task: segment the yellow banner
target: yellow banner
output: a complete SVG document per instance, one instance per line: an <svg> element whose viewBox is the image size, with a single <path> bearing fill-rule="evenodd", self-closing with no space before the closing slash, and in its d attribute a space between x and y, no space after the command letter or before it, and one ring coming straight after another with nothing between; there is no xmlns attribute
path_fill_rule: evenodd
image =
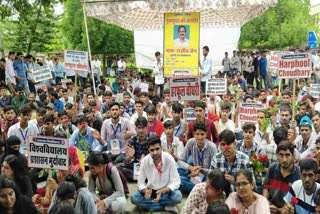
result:
<svg viewBox="0 0 320 214"><path fill-rule="evenodd" d="M187 74L195 76L198 76L199 49L200 19L200 13L195 12L193 13L165 13L164 16L164 72L165 76L170 76L183 74Z"/></svg>

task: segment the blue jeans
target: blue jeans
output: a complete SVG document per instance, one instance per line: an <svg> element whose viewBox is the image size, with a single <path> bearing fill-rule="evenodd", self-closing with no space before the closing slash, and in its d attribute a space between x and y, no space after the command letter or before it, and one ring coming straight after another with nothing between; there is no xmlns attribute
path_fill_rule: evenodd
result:
<svg viewBox="0 0 320 214"><path fill-rule="evenodd" d="M176 206L176 204L180 203L182 198L182 195L180 191L178 190L176 190L169 193L163 194L162 194L159 202L152 202L153 198L149 198L147 199L145 198L143 193L139 191L135 192L131 195L131 203L135 205L140 209L142 209L147 210L152 209L155 211L159 211L164 210L165 206Z"/></svg>
<svg viewBox="0 0 320 214"><path fill-rule="evenodd" d="M190 181L191 177L190 172L187 170L180 168L179 167L178 171L180 178L181 182L180 186L180 190L184 193L190 193L192 189L193 189L195 185L194 183ZM202 182L207 180L206 179L206 178L204 178Z"/></svg>

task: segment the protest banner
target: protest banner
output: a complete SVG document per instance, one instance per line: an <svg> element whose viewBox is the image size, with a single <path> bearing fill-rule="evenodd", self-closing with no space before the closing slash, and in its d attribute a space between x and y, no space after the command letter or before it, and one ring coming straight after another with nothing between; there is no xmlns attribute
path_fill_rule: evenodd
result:
<svg viewBox="0 0 320 214"><path fill-rule="evenodd" d="M239 115L239 121L242 122L257 122L257 116L258 110L263 109L267 108L266 107L264 104L250 103L240 103L238 117Z"/></svg>
<svg viewBox="0 0 320 214"><path fill-rule="evenodd" d="M65 69L67 69L79 71L87 71L89 70L88 59L88 54L87 52L71 50L65 50L64 53L64 63Z"/></svg>
<svg viewBox="0 0 320 214"><path fill-rule="evenodd" d="M227 79L225 78L211 78L206 81L206 94L209 95L225 95L227 92Z"/></svg>
<svg viewBox="0 0 320 214"><path fill-rule="evenodd" d="M60 170L68 170L69 163L68 162L68 148L69 146L68 139L51 137L45 136L29 136L28 147L28 167L33 168L53 169Z"/></svg>
<svg viewBox="0 0 320 214"><path fill-rule="evenodd" d="M200 100L200 78L197 76L185 76L187 77L179 78L170 78L170 94L171 100L172 102L177 101L195 101Z"/></svg>
<svg viewBox="0 0 320 214"><path fill-rule="evenodd" d="M39 88L40 88L44 90L45 92L46 90L46 85L45 81L43 82L41 82L34 85L35 87L36 92Z"/></svg>
<svg viewBox="0 0 320 214"><path fill-rule="evenodd" d="M165 76L170 77L172 76L174 71L184 71L196 76L198 75L199 50L200 20L200 12L178 13L165 13L164 16L164 52L164 72Z"/></svg>
<svg viewBox="0 0 320 214"><path fill-rule="evenodd" d="M291 51L270 51L270 57L269 68L274 69L278 69L279 67L279 55L292 54L294 53Z"/></svg>
<svg viewBox="0 0 320 214"><path fill-rule="evenodd" d="M283 55L279 56L279 61L278 78L281 79L295 79L306 78L310 78L312 71L312 65L311 54L302 53L300 54L291 54Z"/></svg>
<svg viewBox="0 0 320 214"><path fill-rule="evenodd" d="M139 87L141 90L141 92L147 92L148 94L149 84L147 83L141 83L140 82Z"/></svg>
<svg viewBox="0 0 320 214"><path fill-rule="evenodd" d="M50 69L49 66L45 65L45 66L36 67L31 70L32 72L33 79L36 83L44 81L52 78L52 74Z"/></svg>
<svg viewBox="0 0 320 214"><path fill-rule="evenodd" d="M317 84L310 84L310 95L315 98L320 98L320 85L319 83Z"/></svg>
<svg viewBox="0 0 320 214"><path fill-rule="evenodd" d="M185 110L185 114L186 120L188 123L196 119L194 108L188 108Z"/></svg>

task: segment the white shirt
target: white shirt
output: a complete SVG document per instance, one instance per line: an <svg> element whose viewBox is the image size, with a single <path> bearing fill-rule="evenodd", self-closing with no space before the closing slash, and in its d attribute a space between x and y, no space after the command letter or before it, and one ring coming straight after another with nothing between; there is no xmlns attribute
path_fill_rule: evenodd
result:
<svg viewBox="0 0 320 214"><path fill-rule="evenodd" d="M177 47L188 47L189 45L189 41L190 40L186 39L183 41L182 41L178 38L174 40L174 46Z"/></svg>
<svg viewBox="0 0 320 214"><path fill-rule="evenodd" d="M252 71L251 66L252 62L252 59L249 55L249 57L245 57L243 61L243 70L248 72L251 73Z"/></svg>
<svg viewBox="0 0 320 214"><path fill-rule="evenodd" d="M202 74L201 81L202 82L204 82L210 78L211 78L212 73L212 69L213 63L212 59L207 56L203 59L201 74Z"/></svg>
<svg viewBox="0 0 320 214"><path fill-rule="evenodd" d="M27 129L26 127L23 131L20 126L20 122L18 122L10 127L8 131L8 137L13 136L17 136L21 141L21 146L26 146L28 142L28 137L31 136L35 136L39 134L39 131L36 125L29 123L28 124Z"/></svg>
<svg viewBox="0 0 320 214"><path fill-rule="evenodd" d="M138 179L138 188L140 191L143 189L148 187L154 189L154 190L158 190L162 188L168 187L173 191L177 190L180 186L180 178L177 170L176 163L174 159L169 153L163 152L162 153L162 168L161 166L162 172L163 173L159 174L158 171L155 166L152 158L149 153L145 158L144 157L140 166L140 171ZM146 179L148 180L147 184L145 183Z"/></svg>
<svg viewBox="0 0 320 214"><path fill-rule="evenodd" d="M230 59L228 58L223 58L222 63L223 67L223 71L230 71Z"/></svg>
<svg viewBox="0 0 320 214"><path fill-rule="evenodd" d="M96 73L99 74L97 73L101 74L101 62L98 60L95 60L91 61L91 62L93 73Z"/></svg>
<svg viewBox="0 0 320 214"><path fill-rule="evenodd" d="M137 112L135 113L131 116L130 123L133 125L135 125L135 123L138 118L138 113ZM144 116L147 120L147 113L143 111L142 116L143 118Z"/></svg>
<svg viewBox="0 0 320 214"><path fill-rule="evenodd" d="M33 119L28 122L29 125L33 125L36 126L39 132L40 133L41 133L42 127L43 126L39 126L37 120L35 119Z"/></svg>
<svg viewBox="0 0 320 214"><path fill-rule="evenodd" d="M73 104L73 97L69 96L68 95L68 99L69 100L65 101L64 97L61 97L59 100L63 103L64 107L67 103L69 103Z"/></svg>
<svg viewBox="0 0 320 214"><path fill-rule="evenodd" d="M118 67L118 71L125 71L126 67L126 62L121 60L120 59L117 63Z"/></svg>
<svg viewBox="0 0 320 214"><path fill-rule="evenodd" d="M235 56L231 57L231 68L233 69L237 68L235 69L238 69L238 63L240 60L238 56Z"/></svg>
<svg viewBox="0 0 320 214"><path fill-rule="evenodd" d="M6 77L6 82L7 84L9 80L12 84L16 85L16 78L15 80L16 72L14 70L13 65L13 61L10 59L8 59L6 63L5 75Z"/></svg>
<svg viewBox="0 0 320 214"><path fill-rule="evenodd" d="M66 75L67 76L75 76L75 71L71 69L65 69Z"/></svg>
<svg viewBox="0 0 320 214"><path fill-rule="evenodd" d="M232 130L230 131L235 132L235 124L232 120L228 119L229 120L225 123L222 123L222 120L220 119L217 124L218 132L219 135L222 131L227 130Z"/></svg>
<svg viewBox="0 0 320 214"><path fill-rule="evenodd" d="M160 62L156 61L153 64L153 72L155 75L155 84L160 85L164 84L164 76L163 69L160 69L160 67L164 65L163 64L160 60Z"/></svg>
<svg viewBox="0 0 320 214"><path fill-rule="evenodd" d="M179 158L180 158L183 152L184 146L182 142L180 141L178 137L173 136L173 138L172 147L175 155ZM161 145L163 149L163 151L167 151L168 150L167 137L165 133L163 132L160 139L161 139Z"/></svg>

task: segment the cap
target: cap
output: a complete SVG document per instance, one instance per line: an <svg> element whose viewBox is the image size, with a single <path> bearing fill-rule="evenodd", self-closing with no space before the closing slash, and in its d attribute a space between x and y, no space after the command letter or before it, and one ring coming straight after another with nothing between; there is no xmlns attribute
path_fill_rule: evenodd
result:
<svg viewBox="0 0 320 214"><path fill-rule="evenodd" d="M55 107L53 103L48 103L50 104L47 104L46 108L49 108L54 109L54 107Z"/></svg>
<svg viewBox="0 0 320 214"><path fill-rule="evenodd" d="M308 116L303 116L300 121L300 122L299 126L303 126L307 125L311 127L310 128L312 127L312 122Z"/></svg>

